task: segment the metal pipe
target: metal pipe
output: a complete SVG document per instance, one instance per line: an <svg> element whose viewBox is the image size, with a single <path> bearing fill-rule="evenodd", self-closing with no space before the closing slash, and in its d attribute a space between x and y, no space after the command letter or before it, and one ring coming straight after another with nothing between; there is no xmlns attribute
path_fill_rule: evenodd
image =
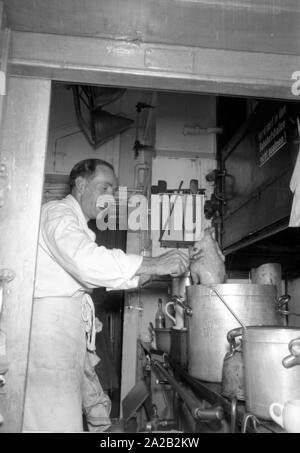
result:
<svg viewBox="0 0 300 453"><path fill-rule="evenodd" d="M199 402L180 386L176 380L169 374L159 362L155 361L154 360L153 364L165 378L169 382L179 395L186 404L195 419L210 420L222 420L224 413L222 407L218 406L205 409L201 408Z"/></svg>
<svg viewBox="0 0 300 453"><path fill-rule="evenodd" d="M225 398L221 397L220 394L215 391L209 390L205 385L201 384L201 381L197 380L189 375L181 366L169 357L167 357L168 362L170 363L172 367L180 376L191 388L197 392L200 392L201 396L212 405L217 403L223 405L225 404L228 405L228 413L230 410L230 405ZM226 402L224 403L224 399Z"/></svg>
<svg viewBox="0 0 300 453"><path fill-rule="evenodd" d="M215 293L227 308L234 317L243 328L246 329L246 327L239 317L237 315L231 308L220 294L214 287L208 285L208 288Z"/></svg>

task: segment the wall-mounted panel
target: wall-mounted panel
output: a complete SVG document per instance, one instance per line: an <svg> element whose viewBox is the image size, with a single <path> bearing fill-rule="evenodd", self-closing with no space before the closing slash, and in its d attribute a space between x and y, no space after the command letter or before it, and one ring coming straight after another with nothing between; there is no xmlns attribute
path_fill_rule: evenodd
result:
<svg viewBox="0 0 300 453"><path fill-rule="evenodd" d="M261 103L250 118L237 133L222 152L222 166L226 173L224 184L226 203L223 210L223 222L222 247L226 248L242 240L246 239L277 222L289 217L292 203L292 193L289 187L290 180L295 163L299 146L299 135L297 129L296 119L299 114L299 104L270 102Z"/></svg>

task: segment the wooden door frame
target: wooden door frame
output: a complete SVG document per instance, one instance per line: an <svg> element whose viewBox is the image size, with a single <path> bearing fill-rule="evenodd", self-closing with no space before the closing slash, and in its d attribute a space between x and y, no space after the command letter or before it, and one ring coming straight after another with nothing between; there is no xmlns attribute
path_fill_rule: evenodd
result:
<svg viewBox="0 0 300 453"><path fill-rule="evenodd" d="M9 60L10 72L13 75L68 82L118 86L156 90L180 91L220 95L270 98L288 100L297 100L297 96L292 91L295 74L300 68L300 57L293 55L193 47L179 46L141 42L137 43L113 39L96 38L12 31L12 52Z"/></svg>

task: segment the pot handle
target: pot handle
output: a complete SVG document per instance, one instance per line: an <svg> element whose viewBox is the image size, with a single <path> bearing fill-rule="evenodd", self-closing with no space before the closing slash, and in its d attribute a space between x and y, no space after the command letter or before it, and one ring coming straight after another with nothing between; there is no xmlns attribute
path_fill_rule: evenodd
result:
<svg viewBox="0 0 300 453"><path fill-rule="evenodd" d="M291 298L291 296L287 294L281 296L275 300L276 308L277 312L278 312L283 316L293 316L300 317L300 314L298 313L293 312L287 309L287 305Z"/></svg>
<svg viewBox="0 0 300 453"><path fill-rule="evenodd" d="M235 340L236 337L242 336L243 332L243 328L241 327L230 330L227 334L227 341L229 342L231 351L234 352L238 346Z"/></svg>
<svg viewBox="0 0 300 453"><path fill-rule="evenodd" d="M269 413L272 419L278 424L282 427L284 427L283 424L283 419L282 415L283 409L283 405L280 403L274 402L276 403L272 403L269 408ZM280 415L276 415L274 409L277 408L277 412L280 411Z"/></svg>
<svg viewBox="0 0 300 453"><path fill-rule="evenodd" d="M168 316L174 323L175 325L176 323L176 318L171 315L168 311L169 304L170 306L171 304L175 306L175 303L173 301L169 301L166 305L165 308L166 316Z"/></svg>
<svg viewBox="0 0 300 453"><path fill-rule="evenodd" d="M285 368L290 368L296 365L300 365L300 337L299 337L292 340L291 340L288 347L291 354L283 359L282 363Z"/></svg>

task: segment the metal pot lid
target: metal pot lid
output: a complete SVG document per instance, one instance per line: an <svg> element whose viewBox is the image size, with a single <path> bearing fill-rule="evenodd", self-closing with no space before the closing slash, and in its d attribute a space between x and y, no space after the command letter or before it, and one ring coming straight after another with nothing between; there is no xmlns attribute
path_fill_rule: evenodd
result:
<svg viewBox="0 0 300 453"><path fill-rule="evenodd" d="M244 329L243 333L244 343L267 343L288 344L291 340L295 338L300 337L300 327L286 327L274 326L258 325L256 326L248 326Z"/></svg>

